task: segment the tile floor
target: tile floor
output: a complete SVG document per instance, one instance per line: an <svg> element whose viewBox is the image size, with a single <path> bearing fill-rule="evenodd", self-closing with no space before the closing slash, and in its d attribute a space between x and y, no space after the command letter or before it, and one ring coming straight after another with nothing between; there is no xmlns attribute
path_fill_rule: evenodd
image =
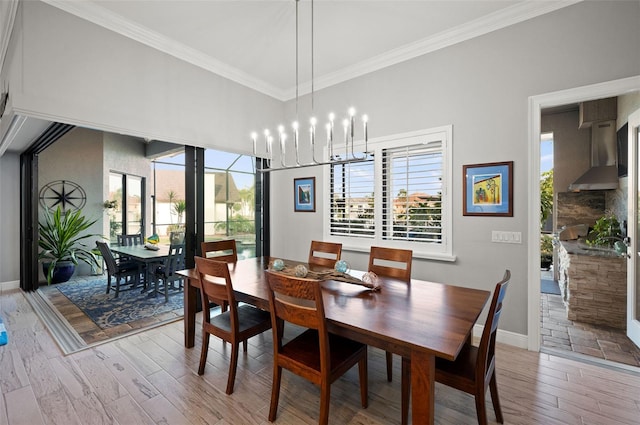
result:
<svg viewBox="0 0 640 425"><path fill-rule="evenodd" d="M566 310L560 295L541 294L541 327L542 346L577 353L632 366L640 367L640 349L629 340L623 330L572 321L567 319ZM553 275L546 275L550 272L542 271L542 278L553 279Z"/></svg>

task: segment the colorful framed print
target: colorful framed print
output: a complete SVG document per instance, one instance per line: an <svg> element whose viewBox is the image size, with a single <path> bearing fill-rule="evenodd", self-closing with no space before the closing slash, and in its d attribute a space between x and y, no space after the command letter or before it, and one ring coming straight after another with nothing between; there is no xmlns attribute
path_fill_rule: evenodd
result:
<svg viewBox="0 0 640 425"><path fill-rule="evenodd" d="M463 216L494 216L513 217L513 161L501 162L467 165L463 165Z"/></svg>
<svg viewBox="0 0 640 425"><path fill-rule="evenodd" d="M315 178L316 177L308 177L306 178L298 178L294 179L294 212L315 212L316 208Z"/></svg>

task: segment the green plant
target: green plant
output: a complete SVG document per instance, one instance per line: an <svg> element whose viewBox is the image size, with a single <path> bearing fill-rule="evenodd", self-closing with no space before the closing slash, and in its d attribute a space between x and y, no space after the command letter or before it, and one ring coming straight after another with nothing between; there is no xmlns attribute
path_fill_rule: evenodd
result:
<svg viewBox="0 0 640 425"><path fill-rule="evenodd" d="M586 240L587 244L595 246L607 246L612 247L615 241L621 239L621 233L620 224L617 218L610 212L606 212L604 216L600 217L595 223L592 230L589 234Z"/></svg>
<svg viewBox="0 0 640 425"><path fill-rule="evenodd" d="M553 170L549 170L541 174L540 189L540 197L541 215L540 213L541 226L544 226L544 224L547 220L553 208Z"/></svg>
<svg viewBox="0 0 640 425"><path fill-rule="evenodd" d="M41 249L39 259L50 262L47 274L47 283L50 284L57 262L70 261L77 266L79 260L91 265L98 266L97 259L90 249L79 241L100 235L94 234L81 234L98 220L88 220L79 209L73 212L63 212L59 205L55 211L46 209L43 220L39 222L39 239L38 244Z"/></svg>

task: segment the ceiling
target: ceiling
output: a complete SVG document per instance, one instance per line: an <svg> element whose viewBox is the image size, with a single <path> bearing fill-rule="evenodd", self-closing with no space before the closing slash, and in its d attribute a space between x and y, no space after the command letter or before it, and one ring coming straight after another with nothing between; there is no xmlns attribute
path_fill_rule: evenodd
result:
<svg viewBox="0 0 640 425"><path fill-rule="evenodd" d="M313 7L313 76L311 70L311 0L299 0L298 5L298 57L296 61L296 1L287 0L41 0L50 5L282 101L294 99L298 85L300 95L310 92L312 87L318 90L532 18L576 3L582 0L345 0L315 0ZM7 150L20 152L49 125L49 121L17 116L0 143L0 156ZM0 20L0 65L4 59L19 0L0 0ZM296 62L298 66L298 84L296 84Z"/></svg>
<svg viewBox="0 0 640 425"><path fill-rule="evenodd" d="M296 96L296 1L292 0L159 0L86 0L82 1L44 0L44 2L281 100L287 100ZM573 4L577 1L473 0L469 1L395 0L316 0L313 5L314 89L320 89L373 71L540 15ZM298 77L300 93L309 92L311 87L311 0L299 0L299 34Z"/></svg>

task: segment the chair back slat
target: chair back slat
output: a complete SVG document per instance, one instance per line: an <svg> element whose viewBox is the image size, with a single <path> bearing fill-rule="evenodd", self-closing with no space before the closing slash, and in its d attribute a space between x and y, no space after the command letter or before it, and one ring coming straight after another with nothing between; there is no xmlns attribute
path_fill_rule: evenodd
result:
<svg viewBox="0 0 640 425"><path fill-rule="evenodd" d="M324 329L324 308L319 280L300 278L289 276L283 274L267 271L267 276L270 290L269 291L270 303L272 314L277 318L307 328L320 330L322 335Z"/></svg>
<svg viewBox="0 0 640 425"><path fill-rule="evenodd" d="M385 276L409 282L411 279L412 257L412 250L381 247L372 246L370 251L368 271L371 271L380 276Z"/></svg>
<svg viewBox="0 0 640 425"><path fill-rule="evenodd" d="M308 260L308 264L332 268L341 257L342 243L336 243L317 241L313 240L311 243Z"/></svg>
<svg viewBox="0 0 640 425"><path fill-rule="evenodd" d="M217 261L221 261L229 263L233 263L237 262L237 248L235 239L228 240L201 242L201 256L205 258L212 258Z"/></svg>
<svg viewBox="0 0 640 425"><path fill-rule="evenodd" d="M125 235L119 234L121 235L117 235L117 242L119 246L132 246L143 245L143 239L142 234L129 234Z"/></svg>

